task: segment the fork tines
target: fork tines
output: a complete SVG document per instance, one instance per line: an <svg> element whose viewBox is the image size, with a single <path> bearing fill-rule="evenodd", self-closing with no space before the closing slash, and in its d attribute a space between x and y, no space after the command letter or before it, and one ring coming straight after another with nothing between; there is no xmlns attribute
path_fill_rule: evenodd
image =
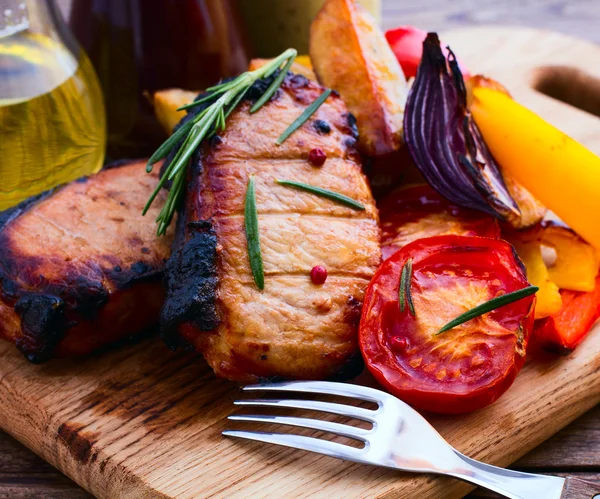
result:
<svg viewBox="0 0 600 499"><path fill-rule="evenodd" d="M317 430L357 440L364 444L364 448L358 448L317 438L292 434L252 431L226 430L223 435L231 437L241 438L280 445L323 454L352 461L361 461L361 458L368 446L368 435L373 431L344 424L302 417L263 415L237 415L228 416L230 421L280 424L288 426ZM234 401L235 405L256 407L306 409L360 419L375 424L375 417L382 408L384 393L377 390L362 386L330 382L284 382L243 387L243 391L291 392L330 395L354 398L378 404L378 409L372 410L354 406L321 401L292 399L259 399Z"/></svg>

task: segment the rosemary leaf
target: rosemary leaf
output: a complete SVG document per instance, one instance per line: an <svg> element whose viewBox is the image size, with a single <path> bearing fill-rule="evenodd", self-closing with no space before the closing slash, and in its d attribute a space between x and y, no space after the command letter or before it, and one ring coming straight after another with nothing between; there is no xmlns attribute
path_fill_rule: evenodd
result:
<svg viewBox="0 0 600 499"><path fill-rule="evenodd" d="M245 227L250 265L254 280L256 285L260 290L264 290L264 272L263 263L260 245L260 238L258 226L258 216L256 202L255 186L254 177L251 176L248 183L245 201L245 209L244 213L245 219Z"/></svg>
<svg viewBox="0 0 600 499"><path fill-rule="evenodd" d="M171 222L176 210L176 207L180 200L183 194L185 176L178 176L170 190L174 192L174 195L170 197L168 201L163 208L157 220L158 226L157 235L161 236L165 234Z"/></svg>
<svg viewBox="0 0 600 499"><path fill-rule="evenodd" d="M261 97L261 98L257 100L250 110L251 115L252 114L258 111L274 94L278 89L285 78L296 58L297 52L294 50L293 56L290 56L286 64L279 74L274 80ZM269 76L270 72L266 75Z"/></svg>
<svg viewBox="0 0 600 499"><path fill-rule="evenodd" d="M190 108L195 107L208 101L218 96L218 93L214 92L211 92L199 99L197 99L190 103L184 105L177 108L177 111L181 111L186 110Z"/></svg>
<svg viewBox="0 0 600 499"><path fill-rule="evenodd" d="M160 191L168 179L168 174L170 170L169 167L160 178L158 183L147 202L143 209L142 213L143 217L147 212Z"/></svg>
<svg viewBox="0 0 600 499"><path fill-rule="evenodd" d="M193 119L185 123L164 142L153 154L148 161L146 170L149 174L152 170L154 164L167 156L174 145L182 139L185 134L189 133L194 124Z"/></svg>
<svg viewBox="0 0 600 499"><path fill-rule="evenodd" d="M333 191L328 190L300 182L284 180L275 180L278 184L312 193L318 196L323 197L352 208L361 211L365 210L365 207L360 203L351 198Z"/></svg>
<svg viewBox="0 0 600 499"><path fill-rule="evenodd" d="M218 127L220 131L223 131L225 129L226 125L226 119L225 112L223 108L221 108L219 112L219 117L218 115L219 121L219 125Z"/></svg>
<svg viewBox="0 0 600 499"><path fill-rule="evenodd" d="M535 286L529 286L520 290L505 294L492 299L460 315L445 325L435 334L438 335L468 321L492 311L501 307L512 303L534 294L540 289Z"/></svg>
<svg viewBox="0 0 600 499"><path fill-rule="evenodd" d="M218 120L219 115L222 108L217 105L221 99L215 103L215 106L210 108L208 112L203 115L202 119L195 124L182 148L183 152L176 162L173 162L174 166L172 172L168 175L171 180L174 176L185 170L188 161L199 145L209 132L211 128L216 127L215 124Z"/></svg>
<svg viewBox="0 0 600 499"><path fill-rule="evenodd" d="M326 89L310 106L306 108L304 112L285 130L277 140L276 143L277 145L281 145L288 137L305 123L317 110L324 102L329 96L333 91L330 89Z"/></svg>
<svg viewBox="0 0 600 499"><path fill-rule="evenodd" d="M404 313L406 306L406 287L407 271L406 273L407 267L405 262L401 270L399 285L399 303L400 313Z"/></svg>
<svg viewBox="0 0 600 499"><path fill-rule="evenodd" d="M295 59L297 56L297 50L289 48L273 60L272 66L265 73L263 77L266 78L270 77L281 65L285 61L286 61L290 58Z"/></svg>
<svg viewBox="0 0 600 499"><path fill-rule="evenodd" d="M407 301L410 314L414 317L416 316L414 304L412 298L411 290L412 276L412 258L409 258L405 264L403 270L406 269L405 290L406 301Z"/></svg>
<svg viewBox="0 0 600 499"><path fill-rule="evenodd" d="M228 105L228 109L225 114L225 119L227 119L231 113L235 110L244 97L246 93L246 89L245 91L240 92L230 105Z"/></svg>
<svg viewBox="0 0 600 499"><path fill-rule="evenodd" d="M232 80L225 82L220 83L216 85L209 87L205 90L208 92L223 92L230 89L231 88L236 85L237 78ZM241 76L245 76L248 72L241 74Z"/></svg>

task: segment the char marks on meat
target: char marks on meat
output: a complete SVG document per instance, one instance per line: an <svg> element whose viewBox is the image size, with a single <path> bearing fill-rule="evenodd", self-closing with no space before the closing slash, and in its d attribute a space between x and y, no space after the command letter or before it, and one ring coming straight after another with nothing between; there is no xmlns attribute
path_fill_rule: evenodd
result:
<svg viewBox="0 0 600 499"><path fill-rule="evenodd" d="M280 146L275 145L276 139L325 89L298 75L288 75L274 98L255 114L249 115L250 102L245 100L229 117L226 130L204 145L190 172L184 209L179 218L176 240L166 274L167 299L161 317L163 336L172 347L188 346L201 352L218 376L241 382L274 377L319 379L353 375L361 367L356 338L363 293L380 260L378 216L356 149L357 136L354 121L337 94L332 94L310 119ZM265 288L261 292L254 283L249 263L244 224L244 199L250 175L255 177L260 241L265 271ZM358 211L330 200L277 184L276 179L292 180L313 185L349 196L366 206L364 211ZM316 264L327 268L328 278L322 286L311 283L310 271ZM321 148L328 156L323 166L312 166L308 160L309 151L315 148ZM250 92L250 101L258 96Z"/></svg>
<svg viewBox="0 0 600 499"><path fill-rule="evenodd" d="M139 332L157 323L164 293L161 283L165 262L169 255L173 232L161 239L155 236L155 219L167 193L162 192L155 207L143 218L141 211L157 181L157 174L146 175L144 161L108 167L98 174L44 193L0 214L0 337L15 343L29 360L40 363L54 356L86 354L107 344Z"/></svg>

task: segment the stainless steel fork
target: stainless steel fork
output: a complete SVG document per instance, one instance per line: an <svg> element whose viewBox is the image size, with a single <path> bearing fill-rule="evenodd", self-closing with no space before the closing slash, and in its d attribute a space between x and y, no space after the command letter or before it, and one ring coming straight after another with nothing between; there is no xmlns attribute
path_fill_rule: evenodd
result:
<svg viewBox="0 0 600 499"><path fill-rule="evenodd" d="M347 397L375 403L379 407L374 410L354 406L315 400L275 399L237 400L236 405L247 406L305 409L335 414L362 420L372 424L372 429L364 429L344 424L315 419L284 416L232 414L228 419L234 421L281 424L312 429L339 435L360 441L364 446L360 448L312 437L291 434L251 431L224 431L222 435L276 444L318 453L345 460L397 469L402 471L448 475L494 491L512 499L600 499L600 486L573 478L563 478L512 471L482 463L465 456L449 445L429 423L415 410L392 395L372 388L345 383L300 381L256 385L244 387L244 391L289 392L329 395Z"/></svg>

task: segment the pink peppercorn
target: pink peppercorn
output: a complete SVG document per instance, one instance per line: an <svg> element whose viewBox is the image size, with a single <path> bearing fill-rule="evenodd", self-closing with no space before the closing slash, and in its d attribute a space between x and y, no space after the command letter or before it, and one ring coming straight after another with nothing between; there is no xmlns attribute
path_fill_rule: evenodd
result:
<svg viewBox="0 0 600 499"><path fill-rule="evenodd" d="M318 265L318 266L313 267L310 273L310 276L313 283L319 285L323 284L326 280L328 274L326 269L322 266Z"/></svg>
<svg viewBox="0 0 600 499"><path fill-rule="evenodd" d="M404 353L406 350L408 346L408 341L406 337L401 337L395 336L390 338L389 342L392 350L397 353Z"/></svg>
<svg viewBox="0 0 600 499"><path fill-rule="evenodd" d="M326 153L320 148L313 148L309 153L309 161L312 165L317 166L322 166L325 162L327 158Z"/></svg>

